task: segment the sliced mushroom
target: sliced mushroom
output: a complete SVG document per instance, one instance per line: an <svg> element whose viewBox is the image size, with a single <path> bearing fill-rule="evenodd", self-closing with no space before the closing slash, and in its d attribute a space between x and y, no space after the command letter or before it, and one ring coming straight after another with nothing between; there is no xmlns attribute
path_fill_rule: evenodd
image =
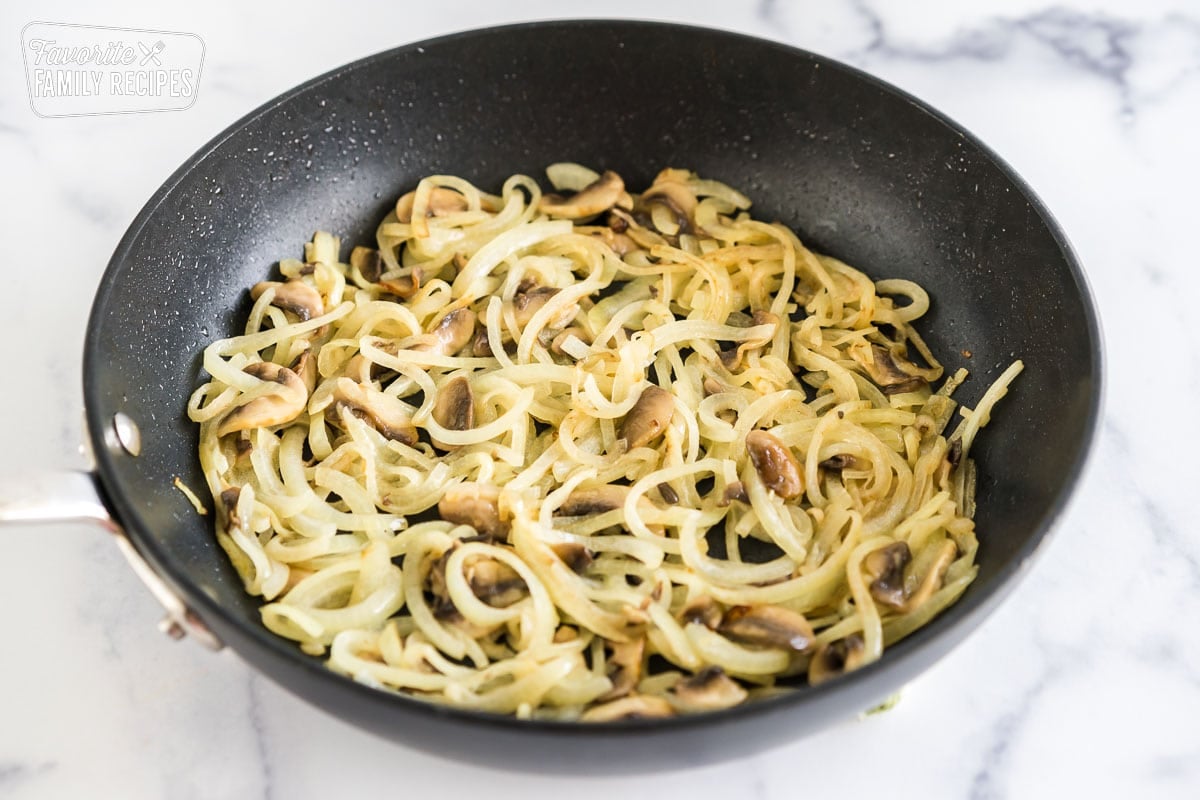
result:
<svg viewBox="0 0 1200 800"><path fill-rule="evenodd" d="M583 713L580 718L583 722L603 722L670 717L675 715L674 709L668 701L659 697L646 695L634 694L606 703L592 707Z"/></svg>
<svg viewBox="0 0 1200 800"><path fill-rule="evenodd" d="M472 341L471 350L473 357L492 357L494 354L489 340L487 328L481 325L476 331Z"/></svg>
<svg viewBox="0 0 1200 800"><path fill-rule="evenodd" d="M236 408L222 421L217 430L218 437L234 432L278 425L292 421L301 414L307 403L308 391L300 377L289 369L274 363L265 361L250 364L243 368L244 372L260 380L278 384L277 392L257 397Z"/></svg>
<svg viewBox="0 0 1200 800"><path fill-rule="evenodd" d="M224 489L220 494L220 507L224 510L229 528L237 528L241 526L241 521L238 516L236 510L240 495L240 488L235 486Z"/></svg>
<svg viewBox="0 0 1200 800"><path fill-rule="evenodd" d="M684 184L672 180L657 183L645 192L642 197L646 206L651 209L652 220L658 220L654 207L659 206L668 212L674 225L674 231L666 230L659 224L654 225L662 232L674 235L694 232L693 215L697 202L695 197Z"/></svg>
<svg viewBox="0 0 1200 800"><path fill-rule="evenodd" d="M815 686L840 675L852 671L862 665L865 657L865 649L862 637L856 633L835 641L818 645L812 656L808 670L808 678L810 685Z"/></svg>
<svg viewBox="0 0 1200 800"><path fill-rule="evenodd" d="M717 666L709 666L692 676L680 680L673 688L673 694L684 711L699 711L714 710L731 707L744 701L748 696L747 691Z"/></svg>
<svg viewBox="0 0 1200 800"><path fill-rule="evenodd" d="M594 515L622 508L630 490L628 486L607 484L597 487L577 489L573 491L556 511L556 515L573 517Z"/></svg>
<svg viewBox="0 0 1200 800"><path fill-rule="evenodd" d="M688 602L680 612L680 620L684 623L699 623L710 629L715 630L720 626L724 614L717 603L710 597L706 595L699 595Z"/></svg>
<svg viewBox="0 0 1200 800"><path fill-rule="evenodd" d="M539 210L551 216L575 220L589 218L612 208L620 202L625 194L624 182L618 174L612 171L605 171L599 179L565 200L553 195L545 195L540 199Z"/></svg>
<svg viewBox="0 0 1200 800"><path fill-rule="evenodd" d="M680 497L673 487L668 482L662 482L657 485L658 492L663 501L671 506L679 503Z"/></svg>
<svg viewBox="0 0 1200 800"><path fill-rule="evenodd" d="M819 467L826 470L839 472L848 469L858 469L860 466L857 458L852 455L838 453L818 463Z"/></svg>
<svg viewBox="0 0 1200 800"><path fill-rule="evenodd" d="M777 315L764 310L757 310L748 318L738 312L731 313L727 319L727 324L739 327L754 327L766 325L771 325L772 329L768 334L745 340L738 344L719 351L718 356L725 368L731 372L739 369L747 353L762 347L771 341L781 321Z"/></svg>
<svg viewBox="0 0 1200 800"><path fill-rule="evenodd" d="M469 380L463 375L449 381L440 388L432 413L434 420L440 425L448 430L465 431L474 427L474 399ZM434 445L444 450L454 450L458 445L448 445L434 438Z"/></svg>
<svg viewBox="0 0 1200 800"><path fill-rule="evenodd" d="M513 298L512 303L515 321L522 330L528 324L535 314L543 308L560 290L552 287L532 286L526 288L519 289ZM570 324L578 313L578 304L570 303L548 320L545 327L552 330L562 328Z"/></svg>
<svg viewBox="0 0 1200 800"><path fill-rule="evenodd" d="M906 598L904 571L911 559L911 554L908 544L902 540L887 545L871 552L863 559L863 565L866 571L873 579L869 587L870 593L876 602L894 609L901 609L905 608Z"/></svg>
<svg viewBox="0 0 1200 800"><path fill-rule="evenodd" d="M306 349L300 353L289 367L301 380L304 384L307 392L311 394L315 387L318 378L317 359L311 350Z"/></svg>
<svg viewBox="0 0 1200 800"><path fill-rule="evenodd" d="M524 579L506 563L490 559L481 559L465 567L465 574L473 593L487 604L500 608L508 607L522 599L528 592Z"/></svg>
<svg viewBox="0 0 1200 800"><path fill-rule="evenodd" d="M878 344L871 343L869 358L864 349L851 349L851 356L861 365L868 375L880 388L884 394L892 394L915 391L929 385L925 378L918 374L920 368L893 350Z"/></svg>
<svg viewBox="0 0 1200 800"><path fill-rule="evenodd" d="M947 539L939 545L934 557L920 583L909 596L904 606L904 612L910 612L922 605L936 591L941 588L946 572L958 555L957 547L953 541Z"/></svg>
<svg viewBox="0 0 1200 800"><path fill-rule="evenodd" d="M383 262L378 249L357 246L352 249L350 257L350 265L359 272L363 279L370 283L378 283L383 271Z"/></svg>
<svg viewBox="0 0 1200 800"><path fill-rule="evenodd" d="M421 286L423 271L419 268L414 268L409 275L393 280L378 280L377 285L386 292L402 299L408 299L414 296Z"/></svg>
<svg viewBox="0 0 1200 800"><path fill-rule="evenodd" d="M469 308L458 308L443 316L422 341L414 345L411 349L424 352L433 352L443 355L453 355L465 347L474 337L476 315Z"/></svg>
<svg viewBox="0 0 1200 800"><path fill-rule="evenodd" d="M561 561L574 573L581 574L585 572L592 563L594 558L592 551L585 546L574 542L563 542L550 545L550 548Z"/></svg>
<svg viewBox="0 0 1200 800"><path fill-rule="evenodd" d="M729 387L710 376L707 376L703 380L702 387L706 397L731 391Z"/></svg>
<svg viewBox="0 0 1200 800"><path fill-rule="evenodd" d="M251 297L256 300L269 289L274 288L275 292L271 304L287 312L292 313L304 322L325 312L323 301L316 289L299 279L293 279L283 283L271 281L256 283L251 290Z"/></svg>
<svg viewBox="0 0 1200 800"><path fill-rule="evenodd" d="M458 192L448 188L440 187L434 187L431 193L426 213L426 217L439 217L467 210L469 206L466 198ZM416 192L412 191L400 197L397 201L395 209L397 220L402 223L411 223Z"/></svg>
<svg viewBox="0 0 1200 800"><path fill-rule="evenodd" d="M746 435L745 442L751 462L766 487L785 500L794 498L802 494L804 490L801 470L798 461L787 446L775 436L763 430L755 430Z"/></svg>
<svg viewBox="0 0 1200 800"><path fill-rule="evenodd" d="M570 355L563 347L568 338L573 336L585 345L591 345L592 339L590 335L580 326L571 326L560 331L553 339L550 346L552 352L559 355Z"/></svg>
<svg viewBox="0 0 1200 800"><path fill-rule="evenodd" d="M717 629L719 633L734 641L766 648L804 652L812 646L814 636L812 627L803 615L780 606L763 605L759 606L737 606L727 611Z"/></svg>
<svg viewBox="0 0 1200 800"><path fill-rule="evenodd" d="M749 504L750 501L744 485L741 481L734 481L728 485L724 491L722 498L718 505L722 507L728 506L732 501L736 500L743 503Z"/></svg>
<svg viewBox="0 0 1200 800"><path fill-rule="evenodd" d="M625 642L614 642L609 645L612 652L607 661L608 675L613 684L611 689L596 699L601 702L613 700L627 695L634 690L641 677L645 647L645 638L640 638Z"/></svg>
<svg viewBox="0 0 1200 800"><path fill-rule="evenodd" d="M633 239L611 227L594 229L590 235L601 240L621 259L633 251L640 249L638 245Z"/></svg>
<svg viewBox="0 0 1200 800"><path fill-rule="evenodd" d="M499 506L500 489L496 486L471 482L465 482L449 487L438 504L438 512L442 518L452 523L469 525L481 534L497 539L506 539L509 531L509 522L502 518Z"/></svg>
<svg viewBox="0 0 1200 800"><path fill-rule="evenodd" d="M400 400L368 385L357 383L349 378L338 378L333 395L335 408L344 407L365 421L386 438L409 445L415 445L418 440L417 432L405 406Z"/></svg>
<svg viewBox="0 0 1200 800"><path fill-rule="evenodd" d="M674 409L674 398L671 393L655 385L651 384L644 389L635 404L622 420L618 430L618 438L624 441L628 450L647 445L662 434L670 422Z"/></svg>

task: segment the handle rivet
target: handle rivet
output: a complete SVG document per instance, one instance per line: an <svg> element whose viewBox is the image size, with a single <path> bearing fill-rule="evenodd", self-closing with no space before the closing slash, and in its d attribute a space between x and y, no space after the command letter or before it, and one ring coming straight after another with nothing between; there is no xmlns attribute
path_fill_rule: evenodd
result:
<svg viewBox="0 0 1200 800"><path fill-rule="evenodd" d="M112 429L117 445L128 454L135 457L141 454L141 437L140 430L137 425L129 416L122 412L117 412L112 419Z"/></svg>

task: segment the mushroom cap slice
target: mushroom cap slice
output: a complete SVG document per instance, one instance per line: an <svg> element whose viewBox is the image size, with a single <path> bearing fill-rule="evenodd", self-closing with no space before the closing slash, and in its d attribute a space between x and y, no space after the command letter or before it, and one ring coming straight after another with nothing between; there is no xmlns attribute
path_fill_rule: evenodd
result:
<svg viewBox="0 0 1200 800"><path fill-rule="evenodd" d="M418 441L417 433L406 408L402 401L368 385L357 383L351 379L345 377L337 379L333 396L336 406L345 407L364 420L387 439L397 441L412 446Z"/></svg>
<svg viewBox="0 0 1200 800"><path fill-rule="evenodd" d="M645 638L639 638L626 642L614 642L609 645L612 653L607 662L608 668L608 676L613 685L609 691L597 698L598 702L605 702L626 696L632 692L641 678L645 651Z"/></svg>
<svg viewBox="0 0 1200 800"><path fill-rule="evenodd" d="M651 383L644 389L634 405L622 420L617 433L619 439L624 440L628 450L647 445L661 435L669 425L674 409L674 396L669 392Z"/></svg>
<svg viewBox="0 0 1200 800"><path fill-rule="evenodd" d="M425 336L422 341L412 346L411 350L433 352L443 355L453 355L461 350L474 338L476 319L474 312L465 307L456 309L443 316Z"/></svg>
<svg viewBox="0 0 1200 800"><path fill-rule="evenodd" d="M673 693L680 708L688 712L715 710L729 707L742 703L748 696L747 690L728 676L719 666L709 666L694 675L680 680L673 688Z"/></svg>
<svg viewBox="0 0 1200 800"><path fill-rule="evenodd" d="M715 630L720 626L723 616L722 610L712 598L706 595L699 595L688 602L679 613L680 620L684 623L699 623L710 629Z"/></svg>
<svg viewBox="0 0 1200 800"><path fill-rule="evenodd" d="M928 386L928 381L921 375L922 369L906 359L902 354L890 348L872 342L869 351L864 348L851 349L850 355L879 387L884 394L892 394L915 391Z"/></svg>
<svg viewBox="0 0 1200 800"><path fill-rule="evenodd" d="M463 482L449 488L438 503L438 512L442 518L452 523L469 525L481 534L496 539L506 539L509 531L509 522L502 518L499 506L500 488L492 485L469 482Z"/></svg>
<svg viewBox="0 0 1200 800"><path fill-rule="evenodd" d="M550 195L543 196L539 203L539 211L554 217L576 220L592 217L612 208L620 202L625 194L624 182L618 174L610 170L604 172L600 178L569 198L563 199Z"/></svg>
<svg viewBox="0 0 1200 800"><path fill-rule="evenodd" d="M780 606L762 605L758 606L737 606L727 611L717 629L719 633L734 641L766 648L792 651L800 653L807 651L812 645L815 636L812 627L803 615Z"/></svg>
<svg viewBox="0 0 1200 800"><path fill-rule="evenodd" d="M906 597L904 571L911 559L911 554L908 544L902 540L884 546L867 554L863 561L863 567L873 579L869 586L870 594L877 603L898 610L905 609Z"/></svg>
<svg viewBox="0 0 1200 800"><path fill-rule="evenodd" d="M953 541L947 539L937 545L932 560L926 569L921 581L908 597L903 607L903 611L910 612L922 605L931 595L941 587L946 572L958 555L957 546Z"/></svg>
<svg viewBox="0 0 1200 800"><path fill-rule="evenodd" d="M217 429L218 437L239 431L272 426L290 422L300 415L307 403L308 391L302 379L292 370L272 362L255 362L243 368L244 372L263 381L278 384L277 391L257 397L236 408L226 416Z"/></svg>
<svg viewBox="0 0 1200 800"><path fill-rule="evenodd" d="M838 676L854 670L863 664L865 657L865 646L861 635L856 633L835 641L819 644L809 663L808 678L810 685L816 686Z"/></svg>
<svg viewBox="0 0 1200 800"><path fill-rule="evenodd" d="M357 270L364 280L370 283L378 282L383 272L383 261L377 249L360 246L355 246L351 252L350 257L350 265Z"/></svg>
<svg viewBox="0 0 1200 800"><path fill-rule="evenodd" d="M469 206L467 200L461 193L445 187L433 187L426 212L426 217L439 217L467 210ZM415 189L398 198L395 208L397 220L402 223L411 223L416 193Z"/></svg>
<svg viewBox="0 0 1200 800"><path fill-rule="evenodd" d="M616 700L594 706L583 713L580 718L583 722L610 722L615 721L671 717L676 713L669 702L662 698L648 695L632 694Z"/></svg>
<svg viewBox="0 0 1200 800"><path fill-rule="evenodd" d="M492 606L499 608L505 608L521 600L528 592L524 579L510 566L500 561L484 558L471 563L464 569L467 580L473 592L479 599Z"/></svg>
<svg viewBox="0 0 1200 800"><path fill-rule="evenodd" d="M324 304L320 294L316 289L299 279L292 279L283 283L271 281L257 283L251 289L251 297L257 301L268 289L274 288L275 292L271 304L287 312L294 313L302 322L324 314Z"/></svg>
<svg viewBox="0 0 1200 800"><path fill-rule="evenodd" d="M745 443L752 464L767 488L786 500L800 496L804 490L802 474L798 461L787 446L775 436L763 430L755 430L746 435Z"/></svg>
<svg viewBox="0 0 1200 800"><path fill-rule="evenodd" d="M434 420L444 428L457 431L466 431L474 427L474 397L469 380L464 376L459 376L450 380L439 389L432 413ZM457 449L458 445L448 445L434 438L433 444L443 450Z"/></svg>

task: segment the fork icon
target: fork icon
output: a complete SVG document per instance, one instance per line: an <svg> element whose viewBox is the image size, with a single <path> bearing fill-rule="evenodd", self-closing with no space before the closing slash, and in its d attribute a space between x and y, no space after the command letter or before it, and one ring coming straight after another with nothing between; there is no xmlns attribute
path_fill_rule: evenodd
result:
<svg viewBox="0 0 1200 800"><path fill-rule="evenodd" d="M140 66L145 66L149 61L153 61L154 65L158 66L162 66L161 62L158 58L158 55L165 50L166 44L160 40L151 49L139 41L138 46L144 56L140 62Z"/></svg>

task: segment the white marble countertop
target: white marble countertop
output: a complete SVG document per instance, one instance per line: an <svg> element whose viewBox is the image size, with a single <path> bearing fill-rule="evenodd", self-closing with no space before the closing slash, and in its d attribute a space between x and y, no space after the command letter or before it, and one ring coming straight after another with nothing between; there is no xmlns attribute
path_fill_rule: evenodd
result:
<svg viewBox="0 0 1200 800"><path fill-rule="evenodd" d="M1191 506L1200 472L1192 460L1200 439L1188 417L1170 418L1166 404L1193 406L1200 387L1200 355L1183 303L1200 294L1195 241L1200 155L1200 7L1188 2L1095 0L886 3L881 0L741 3L723 0L504 3L454 0L365 4L357 12L300 0L284 3L92 3L26 0L2 5L0 101L0 199L8 248L0 292L0 357L24 390L0 392L0 476L31 467L78 465L81 421L80 352L87 311L109 254L141 205L181 161L234 119L294 84L364 54L454 30L523 19L604 15L682 20L779 39L859 66L931 102L971 129L1016 167L1050 206L1075 244L1096 293L1107 338L1107 403L1097 451L1073 505L1031 576L975 636L908 688L896 709L748 759L684 773L585 780L498 773L408 751L348 727L282 692L229 653L214 656L191 643L173 644L154 629L160 610L106 538L80 525L0 530L0 796L18 798L300 798L404 795L603 798L856 796L883 791L889 798L1200 797L1200 543ZM197 103L174 113L46 119L33 115L26 94L17 33L33 20L194 32L208 45Z"/></svg>

